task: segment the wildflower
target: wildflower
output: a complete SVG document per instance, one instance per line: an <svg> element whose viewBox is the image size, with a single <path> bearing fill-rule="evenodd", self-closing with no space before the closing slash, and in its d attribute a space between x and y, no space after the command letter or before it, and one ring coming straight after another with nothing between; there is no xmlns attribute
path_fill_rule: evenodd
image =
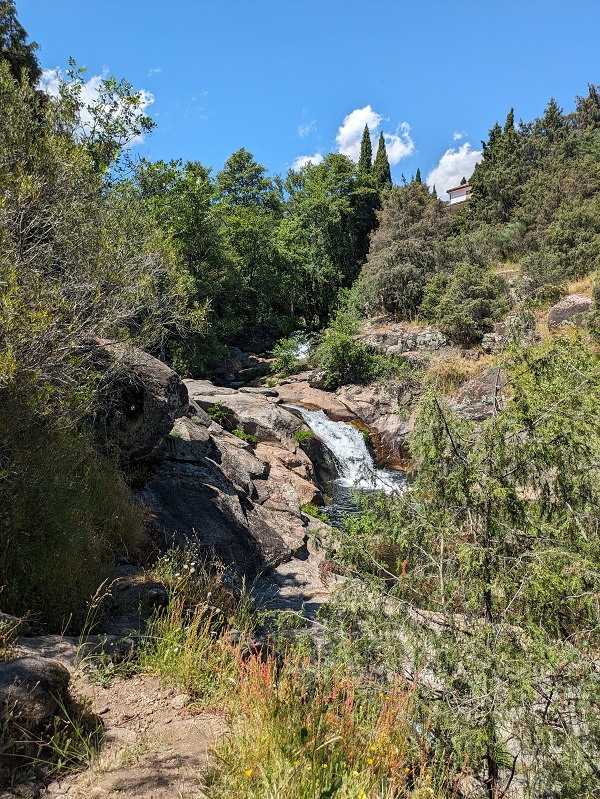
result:
<svg viewBox="0 0 600 799"><path fill-rule="evenodd" d="M368 758L367 761L368 764L371 765L372 765L374 761L373 762L373 758Z"/></svg>
<svg viewBox="0 0 600 799"><path fill-rule="evenodd" d="M329 766L325 763L323 763L322 766L323 769L325 769Z"/></svg>
<svg viewBox="0 0 600 799"><path fill-rule="evenodd" d="M358 776L359 774L359 772L355 770L352 773L353 776Z"/></svg>
<svg viewBox="0 0 600 799"><path fill-rule="evenodd" d="M370 750L373 751L375 751L376 747L375 746L371 744L370 746Z"/></svg>
<svg viewBox="0 0 600 799"><path fill-rule="evenodd" d="M251 777L253 773L253 769L247 769L245 772L245 773L247 777Z"/></svg>

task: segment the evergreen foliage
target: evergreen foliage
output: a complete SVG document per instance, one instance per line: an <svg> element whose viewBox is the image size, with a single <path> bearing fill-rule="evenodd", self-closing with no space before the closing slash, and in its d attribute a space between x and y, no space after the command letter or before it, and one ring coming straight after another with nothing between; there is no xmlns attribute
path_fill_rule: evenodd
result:
<svg viewBox="0 0 600 799"><path fill-rule="evenodd" d="M599 776L600 726L593 709L598 687L594 658L599 644L600 619L595 594L600 554L598 534L598 453L600 434L596 409L600 390L598 357L579 339L560 339L543 348L516 353L505 364L510 402L499 371L496 386L496 413L481 429L451 414L433 387L421 402L412 450L419 467L411 490L398 498L376 500L362 517L349 522L344 541L345 557L364 571L373 571L373 553L388 552L386 612L354 586L333 621L348 627L390 667L418 676L422 711L429 724L437 756L460 772L466 764L490 799L507 791L517 778L527 796L593 797Z"/></svg>
<svg viewBox="0 0 600 799"><path fill-rule="evenodd" d="M361 142L361 146L360 155L358 163L357 175L359 179L365 176L370 175L372 167L372 148L369 127L365 125Z"/></svg>
<svg viewBox="0 0 600 799"><path fill-rule="evenodd" d="M377 151L372 170L373 179L378 190L381 191L386 188L391 187L392 183L391 175L391 171L386 148L384 135L381 131L379 138Z"/></svg>
<svg viewBox="0 0 600 799"><path fill-rule="evenodd" d="M36 53L39 47L35 42L27 42L28 35L18 19L14 0L1 0L0 5L0 63L4 61L9 65L11 75L15 80L20 81L24 75L29 84L34 87L42 75L42 71L39 64Z"/></svg>

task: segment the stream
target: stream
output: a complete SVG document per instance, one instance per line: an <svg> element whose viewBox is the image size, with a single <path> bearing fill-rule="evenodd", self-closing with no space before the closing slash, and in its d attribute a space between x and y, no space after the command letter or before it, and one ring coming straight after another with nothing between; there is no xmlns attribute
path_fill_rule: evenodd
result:
<svg viewBox="0 0 600 799"><path fill-rule="evenodd" d="M406 479L405 473L377 467L369 450L362 432L348 423L331 421L322 410L311 410L292 404L285 406L292 408L300 414L306 423L332 454L337 469L338 477L325 488L332 502L322 508L332 526L341 527L345 514L357 514L360 510L358 501L360 493L378 491L382 491L388 494L402 489Z"/></svg>

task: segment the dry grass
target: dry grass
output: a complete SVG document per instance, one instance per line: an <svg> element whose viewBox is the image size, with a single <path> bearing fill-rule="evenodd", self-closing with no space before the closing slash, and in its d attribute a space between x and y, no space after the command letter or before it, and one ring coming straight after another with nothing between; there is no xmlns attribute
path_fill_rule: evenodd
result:
<svg viewBox="0 0 600 799"><path fill-rule="evenodd" d="M447 396L452 396L464 382L470 379L482 376L493 364L493 356L481 353L477 360L462 357L458 352L439 358L432 359L427 370L427 377L436 384L439 390Z"/></svg>
<svg viewBox="0 0 600 799"><path fill-rule="evenodd" d="M572 281L566 285L566 294L583 294L591 297L593 285L595 281L595 274L590 274L580 279Z"/></svg>

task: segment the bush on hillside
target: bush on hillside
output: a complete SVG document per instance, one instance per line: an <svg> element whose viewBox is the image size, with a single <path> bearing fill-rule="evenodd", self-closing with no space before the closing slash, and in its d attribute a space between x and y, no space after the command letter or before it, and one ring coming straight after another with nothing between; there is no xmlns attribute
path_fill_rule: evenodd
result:
<svg viewBox="0 0 600 799"><path fill-rule="evenodd" d="M479 342L485 332L490 330L494 322L502 317L510 308L506 282L499 276L488 270L479 268L468 263L462 263L448 279L447 285L435 312L435 321L443 332L459 345L467 347Z"/></svg>

